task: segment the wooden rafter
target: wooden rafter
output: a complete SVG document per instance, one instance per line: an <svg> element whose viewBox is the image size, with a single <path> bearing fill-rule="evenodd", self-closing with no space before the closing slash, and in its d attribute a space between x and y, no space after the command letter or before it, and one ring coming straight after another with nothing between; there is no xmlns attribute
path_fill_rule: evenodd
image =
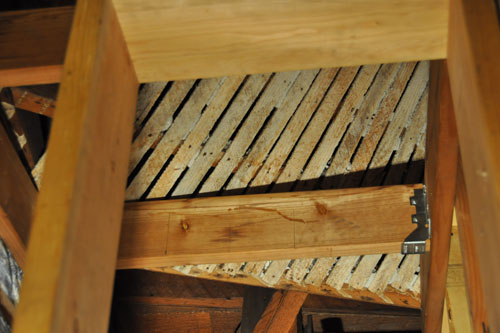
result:
<svg viewBox="0 0 500 333"><path fill-rule="evenodd" d="M450 8L450 21L448 47L448 67L453 101L457 123L457 127L470 212L481 273L485 299L488 310L490 330L495 332L500 330L500 289L497 280L500 276L500 262L497 255L500 238L500 148L500 122L498 82L500 75L500 36L498 9L493 0L452 0Z"/></svg>
<svg viewBox="0 0 500 333"><path fill-rule="evenodd" d="M43 187L38 198L29 245L22 293L14 324L14 332L58 332L79 331L98 332L107 330L115 265L124 200L124 191L138 84L116 16L114 9L109 0L97 1L78 1L57 104L58 115L52 125Z"/></svg>

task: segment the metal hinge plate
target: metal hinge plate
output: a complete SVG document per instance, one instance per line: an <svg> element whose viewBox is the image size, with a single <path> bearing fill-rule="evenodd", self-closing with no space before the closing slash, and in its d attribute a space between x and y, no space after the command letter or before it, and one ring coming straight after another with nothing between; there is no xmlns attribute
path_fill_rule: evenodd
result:
<svg viewBox="0 0 500 333"><path fill-rule="evenodd" d="M430 238L431 230L431 221L428 208L426 190L424 185L424 188L414 190L414 196L410 197L410 204L416 206L416 214L412 214L412 223L417 224L417 228L408 236L402 244L401 253L404 254L421 254L425 253L426 247L426 240Z"/></svg>

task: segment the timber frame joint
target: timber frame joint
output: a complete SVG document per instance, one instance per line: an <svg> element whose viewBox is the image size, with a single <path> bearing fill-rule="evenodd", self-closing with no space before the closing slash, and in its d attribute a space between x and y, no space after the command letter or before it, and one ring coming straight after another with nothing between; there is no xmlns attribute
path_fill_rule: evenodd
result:
<svg viewBox="0 0 500 333"><path fill-rule="evenodd" d="M431 221L429 213L426 190L425 186L421 189L414 189L414 196L410 197L410 204L416 207L416 214L412 214L412 223L417 224L417 228L408 236L402 244L401 251L402 254L421 254L425 253L426 247L426 240L430 238L431 230Z"/></svg>

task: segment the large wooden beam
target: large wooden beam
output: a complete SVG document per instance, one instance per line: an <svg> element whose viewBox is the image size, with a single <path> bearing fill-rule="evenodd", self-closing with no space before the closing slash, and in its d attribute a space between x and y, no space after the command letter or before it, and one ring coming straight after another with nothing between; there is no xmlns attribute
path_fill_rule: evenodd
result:
<svg viewBox="0 0 500 333"><path fill-rule="evenodd" d="M62 67L73 15L74 7L56 7L54 8L16 11L0 13L0 47L2 54L0 58L0 86L12 86L53 83L61 81Z"/></svg>
<svg viewBox="0 0 500 333"><path fill-rule="evenodd" d="M139 80L145 82L199 78L325 67L333 67L446 58L448 0L376 0L372 1L358 0L315 1L297 0L275 1L225 1L211 0L180 2L170 2L151 0L114 0L117 11ZM6 56L0 59L0 87L59 82L62 62L73 11L72 7L46 9L3 13L0 20L11 23L1 26L0 45Z"/></svg>
<svg viewBox="0 0 500 333"><path fill-rule="evenodd" d="M414 189L422 185L396 186L303 192L252 195L128 203L125 209L118 263L119 268L149 268L180 264L196 264L297 258L399 252L403 241L416 228L410 221L415 208L408 203Z"/></svg>
<svg viewBox="0 0 500 333"><path fill-rule="evenodd" d="M20 266L24 267L26 245L29 237L31 220L33 215L37 193L36 189L9 138L2 124L0 124L0 182L1 186L0 195L0 236L7 246Z"/></svg>
<svg viewBox="0 0 500 333"><path fill-rule="evenodd" d="M307 297L307 293L292 291L275 291L270 301L256 325L254 331L259 333L272 332L288 332L292 331L294 323L296 326L296 318Z"/></svg>
<svg viewBox="0 0 500 333"><path fill-rule="evenodd" d="M422 303L424 319L424 327L426 332L440 332L441 328L446 282L452 220L454 203L458 154L458 142L448 75L445 65L440 61L431 62L429 104L428 115L425 178L427 187L428 201L432 223L431 232L431 246L428 265L423 267L422 274L426 280L426 288L422 292Z"/></svg>
<svg viewBox="0 0 500 333"><path fill-rule="evenodd" d="M60 87L56 114L51 131L43 184L37 203L28 249L26 266L19 307L14 320L14 332L102 332L107 330L114 273L124 201L124 193L138 84L112 4L106 0L79 1L77 5Z"/></svg>
<svg viewBox="0 0 500 333"><path fill-rule="evenodd" d="M308 1L304 0L285 0L229 1L211 0L189 1L123 0L114 0L127 43L140 81L144 82L199 78L325 67L334 67L446 58L448 0L333 0Z"/></svg>
<svg viewBox="0 0 500 333"><path fill-rule="evenodd" d="M490 328L492 332L500 331L500 289L497 282L500 277L500 262L497 255L500 242L500 114L499 110L500 98L498 83L500 76L500 31L498 11L494 0L451 0L448 54L448 62L453 100L456 111L457 125L467 194L477 247L485 298L488 311Z"/></svg>

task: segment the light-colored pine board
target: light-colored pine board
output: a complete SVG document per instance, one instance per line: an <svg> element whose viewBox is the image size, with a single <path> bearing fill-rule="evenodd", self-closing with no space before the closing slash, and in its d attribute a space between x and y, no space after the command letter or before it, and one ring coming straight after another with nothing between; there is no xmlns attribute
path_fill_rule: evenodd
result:
<svg viewBox="0 0 500 333"><path fill-rule="evenodd" d="M353 84L339 113L346 109L343 113L350 112L352 107L358 104L364 93L371 83L379 67L380 66L365 66L360 69L358 74L358 68L342 68L335 81L335 89L331 89L323 101L320 107L296 146L290 158L276 182L281 184L285 183L288 186L281 186L282 189L290 189L295 181L300 178L301 171L312 152L312 148L316 146L329 122L336 110L345 93L348 89L354 77L356 76Z"/></svg>
<svg viewBox="0 0 500 333"><path fill-rule="evenodd" d="M358 262L359 256L343 256L339 258L339 259L327 280L326 279L326 284L333 287L338 290L342 289L345 283L351 275L352 270L354 265Z"/></svg>
<svg viewBox="0 0 500 333"><path fill-rule="evenodd" d="M124 195L138 84L112 4L108 1L78 2L73 27L69 42L62 81L59 91L56 114L51 130L43 187L38 198L29 243L21 296L14 323L13 332L34 332L103 331L107 330L124 200Z"/></svg>
<svg viewBox="0 0 500 333"><path fill-rule="evenodd" d="M201 188L200 193L217 192L222 186L231 172L237 165L239 161L251 143L255 135L256 135L266 119L274 108L279 109L280 104L284 101L290 88L297 78L299 72L286 72L276 74L269 83L265 91L242 126L240 130L225 153L222 158L208 178L206 183Z"/></svg>
<svg viewBox="0 0 500 333"><path fill-rule="evenodd" d="M269 185L278 177L281 167L292 150L299 137L320 104L329 88L336 90L339 84L334 81L332 88L330 88L330 84L335 78L339 69L322 69L304 99L281 135L275 147L269 155L264 164L250 184L254 187ZM342 82L340 77L338 81Z"/></svg>
<svg viewBox="0 0 500 333"><path fill-rule="evenodd" d="M376 254L378 255L367 255L362 257L354 272L351 277L349 281L349 286L355 289L361 289L365 288L367 283L372 275L374 271L375 267L381 258L382 255Z"/></svg>
<svg viewBox="0 0 500 333"><path fill-rule="evenodd" d="M201 78L305 69L387 63L446 58L448 1L410 0L402 2L397 0L363 0L311 1L299 0L275 1L220 1L212 0L181 2L168 2L129 0L114 0L139 80L145 82Z"/></svg>
<svg viewBox="0 0 500 333"><path fill-rule="evenodd" d="M207 137L212 127L224 110L242 82L243 77L228 77L225 81L211 103L203 113L200 119L183 143L168 166L163 172L148 195L148 198L154 198L163 197L168 194L175 182L185 169L193 158L200 152L203 142Z"/></svg>
<svg viewBox="0 0 500 333"><path fill-rule="evenodd" d="M146 152L154 143L160 139L162 132L169 129L173 121L172 116L193 85L195 81L182 81L178 82L175 82L151 117L134 140L132 144L130 161L129 166L129 173L135 168ZM146 111L139 111L139 117L143 117L141 114ZM141 104L145 104L145 102L141 100Z"/></svg>
<svg viewBox="0 0 500 333"><path fill-rule="evenodd" d="M145 192L168 158L181 143L183 139L197 123L201 117L202 111L209 97L218 91L222 82L218 79L208 79L200 82L193 92L193 97L189 99L173 122L169 131L164 135L158 138L160 140L154 150L138 173L127 188L126 193L127 200L139 199ZM153 122L157 120L151 118L150 121Z"/></svg>
<svg viewBox="0 0 500 333"><path fill-rule="evenodd" d="M318 258L314 265L305 279L304 283L312 285L319 286L324 282L328 275L332 267L336 260L336 257L328 257L324 258Z"/></svg>
<svg viewBox="0 0 500 333"><path fill-rule="evenodd" d="M385 95L399 69L400 64L388 64L381 67L373 83L367 92L362 102L359 106L355 106L355 110L347 110L346 115L340 113L337 117L345 119L345 123L336 120L327 133L323 142L319 149L323 146L328 147L322 149L330 149L329 153L314 155L317 156L332 156L333 151L338 147L336 152L332 159L330 167L326 171L324 176L328 178L323 182L323 187L331 187L330 183L334 183L332 177L346 172L350 159L354 152L362 136L363 132L370 128L371 121L378 111L382 99ZM308 167L303 174L307 178L308 171L312 168L313 170L318 168L318 164L309 163ZM320 165L326 165L326 161L321 161ZM346 130L347 124L349 124L349 128Z"/></svg>
<svg viewBox="0 0 500 333"><path fill-rule="evenodd" d="M302 71L290 89L281 106L277 108L273 116L255 144L248 156L242 161L241 165L235 173L225 190L231 190L246 187L253 178L267 156L274 143L279 137L288 121L307 92L318 72L317 70Z"/></svg>
<svg viewBox="0 0 500 333"><path fill-rule="evenodd" d="M206 173L219 155L236 128L242 120L248 110L270 77L270 75L265 74L261 75L252 75L245 83L237 97L234 101L214 133L211 137L195 160L186 174L173 192L173 196L192 194L196 189Z"/></svg>
<svg viewBox="0 0 500 333"><path fill-rule="evenodd" d="M137 107L135 122L134 126L135 132L147 116L158 99L160 95L165 88L167 84L163 82L155 82L153 83L144 84L140 89L138 94Z"/></svg>
<svg viewBox="0 0 500 333"><path fill-rule="evenodd" d="M299 259L294 261L289 270L287 273L286 278L295 282L296 283L301 283L306 275L309 273L309 269L314 259L312 258L309 258L305 259Z"/></svg>

